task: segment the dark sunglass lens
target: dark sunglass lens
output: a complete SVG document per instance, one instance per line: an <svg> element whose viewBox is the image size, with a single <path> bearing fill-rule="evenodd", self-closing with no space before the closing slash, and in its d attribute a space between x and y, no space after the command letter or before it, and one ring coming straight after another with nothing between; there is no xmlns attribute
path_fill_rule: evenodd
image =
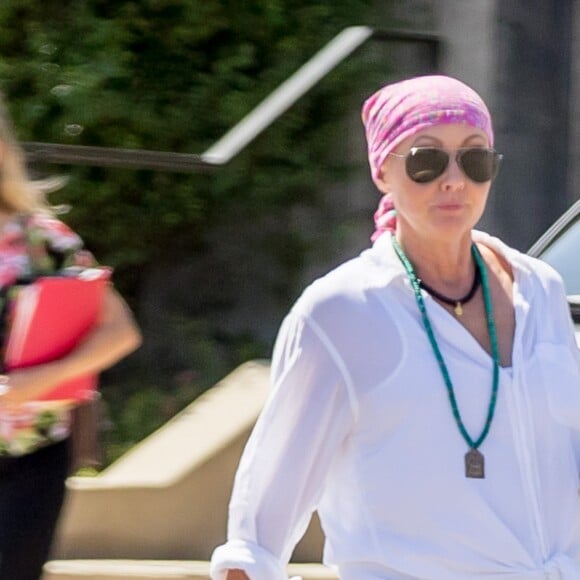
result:
<svg viewBox="0 0 580 580"><path fill-rule="evenodd" d="M406 170L409 178L418 183L427 183L434 180L443 174L449 162L449 156L445 151L435 148L413 148L406 157Z"/></svg>
<svg viewBox="0 0 580 580"><path fill-rule="evenodd" d="M491 180L495 178L499 169L499 164L500 158L499 154L492 150L480 148L474 148L461 151L458 155L457 160L461 168L467 177L473 181L479 183L483 183Z"/></svg>

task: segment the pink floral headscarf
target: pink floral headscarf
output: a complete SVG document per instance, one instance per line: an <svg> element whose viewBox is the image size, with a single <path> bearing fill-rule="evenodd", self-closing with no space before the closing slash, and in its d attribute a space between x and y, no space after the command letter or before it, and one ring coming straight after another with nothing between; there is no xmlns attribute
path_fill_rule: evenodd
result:
<svg viewBox="0 0 580 580"><path fill-rule="evenodd" d="M457 79L440 75L433 75L414 78L387 85L369 97L363 105L362 116L367 140L369 161L372 177L375 182L380 178L380 171L388 155L405 139L424 129L442 124L464 123L482 130L487 134L490 146L493 146L493 132L490 114L481 97L472 89ZM376 230L371 239L375 240L384 232L394 228L395 223L392 200L387 194L381 200L375 216Z"/></svg>

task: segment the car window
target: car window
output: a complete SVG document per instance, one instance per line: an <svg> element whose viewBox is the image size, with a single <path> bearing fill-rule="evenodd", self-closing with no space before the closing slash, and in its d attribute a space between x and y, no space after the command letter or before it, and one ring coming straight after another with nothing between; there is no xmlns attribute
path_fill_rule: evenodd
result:
<svg viewBox="0 0 580 580"><path fill-rule="evenodd" d="M546 248L540 253L539 257L551 265L560 273L564 280L566 291L568 295L580 295L580 220L576 219Z"/></svg>

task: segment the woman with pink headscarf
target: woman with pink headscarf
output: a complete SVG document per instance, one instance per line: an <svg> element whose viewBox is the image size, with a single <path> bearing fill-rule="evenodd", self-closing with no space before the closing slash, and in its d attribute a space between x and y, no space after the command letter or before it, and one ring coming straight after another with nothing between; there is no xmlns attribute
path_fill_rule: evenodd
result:
<svg viewBox="0 0 580 580"><path fill-rule="evenodd" d="M548 266L474 229L481 216L502 157L494 148L489 110L476 92L458 80L443 76L424 76L385 86L364 103L363 114L372 178L382 195L372 247L313 283L297 301L281 327L272 359L272 392L241 458L230 506L228 541L213 552L211 575L214 580L280 580L287 578L286 565L314 510L318 511L326 537L324 560L345 580L527 580L580 578L580 362L561 278Z"/></svg>

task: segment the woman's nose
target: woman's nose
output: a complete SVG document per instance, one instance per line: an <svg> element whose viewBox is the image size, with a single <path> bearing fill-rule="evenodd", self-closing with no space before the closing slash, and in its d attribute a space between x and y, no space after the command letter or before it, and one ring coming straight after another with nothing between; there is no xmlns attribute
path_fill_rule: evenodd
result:
<svg viewBox="0 0 580 580"><path fill-rule="evenodd" d="M460 168L455 157L452 155L443 177L442 185L446 188L456 189L461 188L465 185L466 176Z"/></svg>

